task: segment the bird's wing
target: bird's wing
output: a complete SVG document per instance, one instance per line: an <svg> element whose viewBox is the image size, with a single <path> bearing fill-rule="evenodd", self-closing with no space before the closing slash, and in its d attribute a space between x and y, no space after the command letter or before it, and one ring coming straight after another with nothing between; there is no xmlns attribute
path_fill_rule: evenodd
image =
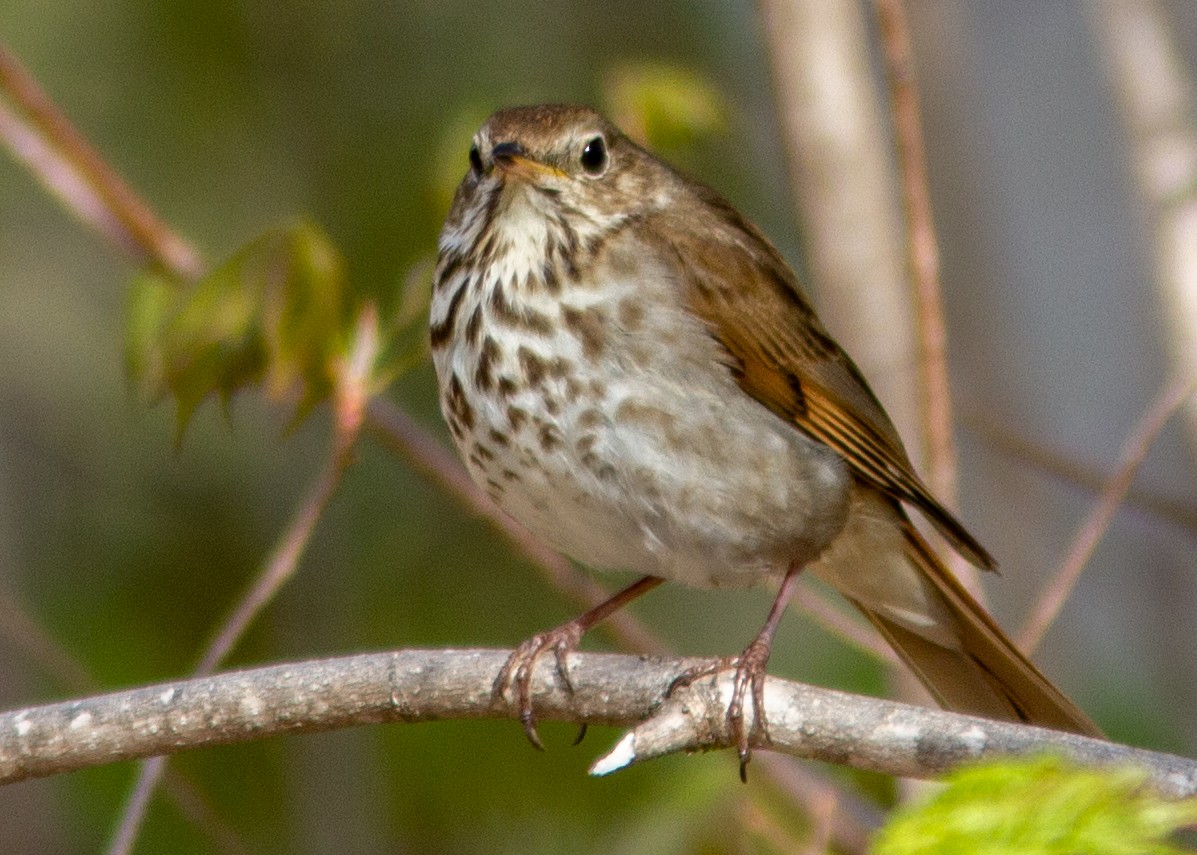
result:
<svg viewBox="0 0 1197 855"><path fill-rule="evenodd" d="M728 353L728 367L744 390L776 414L840 453L857 476L893 497L917 507L964 557L981 568L992 569L996 562L954 516L936 500L916 474L894 426L852 360L828 334L801 291L794 274L768 240L722 200L714 199L715 209L732 229L703 229L665 217L660 225L664 251L674 254L683 271L682 284L689 307L704 323ZM719 238L730 233L736 235L734 243Z"/></svg>

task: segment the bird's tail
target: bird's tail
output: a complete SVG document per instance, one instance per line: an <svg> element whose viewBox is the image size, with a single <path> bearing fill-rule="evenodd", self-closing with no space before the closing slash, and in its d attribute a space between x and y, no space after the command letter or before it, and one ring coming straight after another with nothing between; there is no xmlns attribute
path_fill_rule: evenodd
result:
<svg viewBox="0 0 1197 855"><path fill-rule="evenodd" d="M896 501L871 488L854 491L844 531L809 569L835 587L869 619L943 707L990 718L1017 721L1098 737L1102 736L1097 726L1029 661L928 546Z"/></svg>
<svg viewBox="0 0 1197 855"><path fill-rule="evenodd" d="M1102 732L1086 715L1037 669L945 566L909 522L905 521L904 554L923 582L930 599L937 601L952 622L953 643L946 647L885 614L854 600L854 604L863 612L942 706L948 709L990 718L1022 722L1102 738Z"/></svg>

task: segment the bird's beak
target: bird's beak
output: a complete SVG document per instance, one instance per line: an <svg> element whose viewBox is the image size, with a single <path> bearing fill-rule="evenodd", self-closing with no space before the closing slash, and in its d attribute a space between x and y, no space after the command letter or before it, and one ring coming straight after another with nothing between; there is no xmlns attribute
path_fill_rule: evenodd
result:
<svg viewBox="0 0 1197 855"><path fill-rule="evenodd" d="M502 142L495 145L492 150L493 162L505 176L510 176L527 180L533 180L547 176L557 178L565 177L565 173L558 169L530 158L526 154L524 148L517 142Z"/></svg>

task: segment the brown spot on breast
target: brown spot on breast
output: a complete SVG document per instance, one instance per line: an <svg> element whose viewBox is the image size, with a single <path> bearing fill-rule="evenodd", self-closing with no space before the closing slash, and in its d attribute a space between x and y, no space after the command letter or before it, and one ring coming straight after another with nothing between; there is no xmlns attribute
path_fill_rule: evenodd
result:
<svg viewBox="0 0 1197 855"><path fill-rule="evenodd" d="M518 385L511 377L504 376L499 378L497 389L500 396L504 398L509 398L515 394L518 390Z"/></svg>
<svg viewBox="0 0 1197 855"><path fill-rule="evenodd" d="M549 369L548 364L541 357L525 346L520 346L517 352L517 359L522 371L527 385L535 387L542 384Z"/></svg>
<svg viewBox="0 0 1197 855"><path fill-rule="evenodd" d="M595 408L588 408L578 415L576 422L577 427L581 429L587 429L597 427L605 423L606 419L602 412Z"/></svg>
<svg viewBox="0 0 1197 855"><path fill-rule="evenodd" d="M474 423L474 412L465 395L462 384L457 374L453 372L448 387L447 403L450 414L458 420L463 428L467 430L472 430Z"/></svg>
<svg viewBox="0 0 1197 855"><path fill-rule="evenodd" d="M621 401L615 412L614 421L638 425L663 434L673 432L673 417L663 409L650 404L628 398Z"/></svg>
<svg viewBox="0 0 1197 855"><path fill-rule="evenodd" d="M642 326L645 314L645 308L641 301L633 297L624 297L619 302L617 308L617 320L627 331L636 331Z"/></svg>
<svg viewBox="0 0 1197 855"><path fill-rule="evenodd" d="M466 323L464 332L467 340L471 343L476 345L480 337L481 333L482 309L481 304L477 304L472 311Z"/></svg>
<svg viewBox="0 0 1197 855"><path fill-rule="evenodd" d="M488 305L496 322L540 335L550 335L553 331L553 324L547 316L524 305L515 305L508 298L502 283L497 283L488 296Z"/></svg>
<svg viewBox="0 0 1197 855"><path fill-rule="evenodd" d="M433 349L440 349L451 337L458 312L465 294L472 286L472 277L467 277L459 286L450 299L445 315L441 321L430 326L430 342Z"/></svg>
<svg viewBox="0 0 1197 855"><path fill-rule="evenodd" d="M477 389L482 392L490 391L494 384L494 376L493 372L495 363L499 355L499 348L494 339L488 336L484 340L478 355L476 369L474 375L474 384Z"/></svg>
<svg viewBox="0 0 1197 855"><path fill-rule="evenodd" d="M542 423L538 432L538 439L542 449L546 452L550 452L562 446L563 440L560 430L554 424L548 423Z"/></svg>
<svg viewBox="0 0 1197 855"><path fill-rule="evenodd" d="M493 428L491 428L488 434L489 439L498 446L505 447L509 444L509 439L507 435Z"/></svg>
<svg viewBox="0 0 1197 855"><path fill-rule="evenodd" d="M563 305L561 312L562 319L568 331L576 337L582 345L583 353L587 359L594 360L605 350L607 338L606 317L600 310L594 308L580 309Z"/></svg>
<svg viewBox="0 0 1197 855"><path fill-rule="evenodd" d="M560 293L560 283L556 267L551 256L547 256L544 262L542 272L542 281L545 288L550 294L556 294Z"/></svg>
<svg viewBox="0 0 1197 855"><path fill-rule="evenodd" d="M509 406L507 409L507 417L513 431L519 431L522 426L527 420L529 415L527 411L517 406Z"/></svg>
<svg viewBox="0 0 1197 855"><path fill-rule="evenodd" d="M435 275L434 290L438 291L445 287L460 267L465 257L464 253L458 252L444 254L439 258Z"/></svg>

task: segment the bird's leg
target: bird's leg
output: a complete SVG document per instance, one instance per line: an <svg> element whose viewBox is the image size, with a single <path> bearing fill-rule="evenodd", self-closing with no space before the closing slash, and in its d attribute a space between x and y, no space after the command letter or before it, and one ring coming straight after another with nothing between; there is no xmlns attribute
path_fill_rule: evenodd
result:
<svg viewBox="0 0 1197 855"><path fill-rule="evenodd" d="M567 658L568 653L576 649L582 636L600 622L628 603L661 584L665 580L652 576L644 576L581 615L548 631L536 634L518 646L503 666L494 684L495 697L501 699L508 688L515 687L522 724L529 740L537 749L545 750L538 735L531 697L531 678L536 661L546 652L553 651L557 668L569 692L574 690L569 676Z"/></svg>
<svg viewBox="0 0 1197 855"><path fill-rule="evenodd" d="M773 638L781 618L797 584L802 567L796 563L789 570L784 578L765 622L757 636L745 649L736 661L733 695L728 710L727 719L738 750L741 780L747 782L747 765L751 758L751 750L749 746L749 733L744 726L744 701L750 685L754 711L753 730L765 733L766 725L764 694L765 669L771 653Z"/></svg>

